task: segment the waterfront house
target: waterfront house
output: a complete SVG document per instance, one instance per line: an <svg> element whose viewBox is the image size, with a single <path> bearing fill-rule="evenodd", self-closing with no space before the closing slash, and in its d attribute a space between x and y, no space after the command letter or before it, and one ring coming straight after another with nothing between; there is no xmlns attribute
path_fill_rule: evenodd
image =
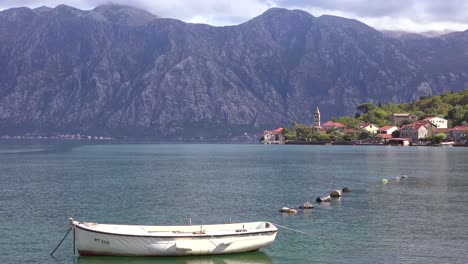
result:
<svg viewBox="0 0 468 264"><path fill-rule="evenodd" d="M374 124L368 123L362 123L358 125L358 129L363 130L361 131L366 131L373 134L376 134L379 127Z"/></svg>
<svg viewBox="0 0 468 264"><path fill-rule="evenodd" d="M451 136L455 143L458 144L468 144L468 126L456 126L452 128L451 132Z"/></svg>
<svg viewBox="0 0 468 264"><path fill-rule="evenodd" d="M448 128L447 124L448 122L448 120L440 117L429 117L422 120L427 121L428 121L435 125L436 125L437 128Z"/></svg>
<svg viewBox="0 0 468 264"><path fill-rule="evenodd" d="M327 130L344 130L346 128L344 124L337 122L329 121L325 123L321 126L322 129Z"/></svg>
<svg viewBox="0 0 468 264"><path fill-rule="evenodd" d="M409 138L411 139L413 143L417 143L421 140L427 139L427 138L432 136L433 132L436 127L435 125L428 121L421 120L407 125L402 126L400 130L400 137L403 138Z"/></svg>
<svg viewBox="0 0 468 264"><path fill-rule="evenodd" d="M392 138L388 140L388 141L390 145L405 146L409 146L410 144L411 139L407 138Z"/></svg>
<svg viewBox="0 0 468 264"><path fill-rule="evenodd" d="M284 138L282 134L281 133L283 130L283 128L277 128L279 129L271 130L264 130L263 138L262 142L266 144L277 143L282 143L284 140Z"/></svg>
<svg viewBox="0 0 468 264"><path fill-rule="evenodd" d="M377 133L376 137L379 138L384 139L382 140L387 141L392 138L392 133L397 130L398 130L398 127L394 126L384 126L378 129L377 129L376 133Z"/></svg>
<svg viewBox="0 0 468 264"><path fill-rule="evenodd" d="M393 125L400 125L404 120L408 120L411 122L415 121L417 120L417 116L413 114L405 113L392 113L394 114L390 115L390 119Z"/></svg>
<svg viewBox="0 0 468 264"><path fill-rule="evenodd" d="M396 126L384 126L382 127L377 130L377 134L384 134L391 135L394 131L398 130L398 127Z"/></svg>
<svg viewBox="0 0 468 264"><path fill-rule="evenodd" d="M452 137L452 130L454 129L450 128L435 128L433 131L433 136L437 134L441 133L445 134L446 139L448 139Z"/></svg>

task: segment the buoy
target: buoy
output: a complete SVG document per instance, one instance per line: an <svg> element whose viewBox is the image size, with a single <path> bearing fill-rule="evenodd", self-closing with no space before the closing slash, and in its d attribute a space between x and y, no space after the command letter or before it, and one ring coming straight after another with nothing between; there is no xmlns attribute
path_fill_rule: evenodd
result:
<svg viewBox="0 0 468 264"><path fill-rule="evenodd" d="M279 211L284 213L288 213L293 214L298 213L296 212L298 211L293 208L286 207L282 207Z"/></svg>
<svg viewBox="0 0 468 264"><path fill-rule="evenodd" d="M335 190L333 190L330 194L330 196L335 198L343 196L342 195L342 191L337 189Z"/></svg>
<svg viewBox="0 0 468 264"><path fill-rule="evenodd" d="M313 204L312 203L307 201L308 202L305 202L298 208L303 209L310 209L314 208Z"/></svg>
<svg viewBox="0 0 468 264"><path fill-rule="evenodd" d="M388 180L386 179L382 179L381 182L383 184L387 184L388 182Z"/></svg>
<svg viewBox="0 0 468 264"><path fill-rule="evenodd" d="M323 195L319 197L317 197L316 202L330 202L331 200L331 199L330 195Z"/></svg>
<svg viewBox="0 0 468 264"><path fill-rule="evenodd" d="M342 191L343 193L350 192L351 192L351 189L347 187L343 188Z"/></svg>

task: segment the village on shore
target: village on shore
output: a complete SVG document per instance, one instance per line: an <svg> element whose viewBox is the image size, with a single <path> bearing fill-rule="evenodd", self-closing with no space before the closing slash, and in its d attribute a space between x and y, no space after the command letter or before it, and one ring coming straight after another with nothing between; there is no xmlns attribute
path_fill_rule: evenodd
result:
<svg viewBox="0 0 468 264"><path fill-rule="evenodd" d="M362 122L358 124L356 128L350 128L339 122L328 121L321 125L319 108L317 107L314 115L313 126L308 126L297 124L291 129L281 127L273 130L265 130L262 137L261 142L265 144L305 144L328 145L389 145L412 146L436 145L459 146L468 146L468 125L459 125L452 127L448 127L448 120L438 116L429 117L419 120L416 115L407 113L394 113L389 116L388 125L379 127L375 124Z"/></svg>

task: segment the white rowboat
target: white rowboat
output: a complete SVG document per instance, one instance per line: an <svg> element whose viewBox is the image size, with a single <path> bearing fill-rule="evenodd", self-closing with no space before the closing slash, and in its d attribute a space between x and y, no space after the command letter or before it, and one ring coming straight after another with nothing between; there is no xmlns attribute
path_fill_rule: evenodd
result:
<svg viewBox="0 0 468 264"><path fill-rule="evenodd" d="M269 246L274 242L278 230L271 222L255 222L208 225L164 226L149 226L102 224L76 221L70 218L70 223L74 231L74 238L75 246L79 254L83 256L96 255L139 256L174 256L197 255L210 255L234 253L253 251Z"/></svg>

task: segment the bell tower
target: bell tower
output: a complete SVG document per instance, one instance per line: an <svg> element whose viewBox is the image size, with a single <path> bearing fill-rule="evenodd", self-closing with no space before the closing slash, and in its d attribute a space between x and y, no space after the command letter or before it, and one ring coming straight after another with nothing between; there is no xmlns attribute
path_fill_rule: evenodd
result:
<svg viewBox="0 0 468 264"><path fill-rule="evenodd" d="M315 127L319 127L321 126L320 121L320 112L318 107L317 107L315 112L314 115L313 126Z"/></svg>

